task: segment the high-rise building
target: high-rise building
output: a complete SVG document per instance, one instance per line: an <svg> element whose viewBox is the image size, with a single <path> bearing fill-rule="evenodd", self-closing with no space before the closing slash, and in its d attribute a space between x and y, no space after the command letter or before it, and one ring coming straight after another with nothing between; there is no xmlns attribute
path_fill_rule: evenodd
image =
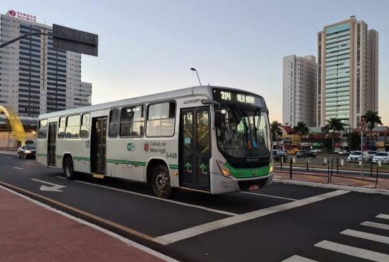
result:
<svg viewBox="0 0 389 262"><path fill-rule="evenodd" d="M360 116L365 114L367 110L378 111L378 32L374 30L368 30L367 24L363 21L359 21L353 16L346 20L333 24L324 27L323 31L318 33L318 90L317 121L318 125L323 127L330 118L337 118L342 120L346 124L353 128L358 127Z"/></svg>
<svg viewBox="0 0 389 262"><path fill-rule="evenodd" d="M91 94L91 84L83 84L81 81L81 54L62 50L53 49L52 28L46 25L35 22L35 17L22 13L16 12L11 10L5 15L1 15L0 34L0 42L3 43L23 35L31 33L45 33L29 36L0 49L0 104L13 107L19 115L24 116L36 117L42 113L64 110L81 106L90 105L84 97ZM79 90L88 90L86 92Z"/></svg>
<svg viewBox="0 0 389 262"><path fill-rule="evenodd" d="M316 58L312 56L299 57L295 55L291 55L283 58L283 124L294 126L299 122L303 122L308 126L316 126L316 118L315 111L316 106L317 76L317 67Z"/></svg>

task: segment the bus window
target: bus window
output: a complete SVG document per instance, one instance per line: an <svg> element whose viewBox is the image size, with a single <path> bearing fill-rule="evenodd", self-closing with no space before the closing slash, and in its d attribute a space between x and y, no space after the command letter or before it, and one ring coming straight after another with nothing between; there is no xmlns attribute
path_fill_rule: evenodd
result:
<svg viewBox="0 0 389 262"><path fill-rule="evenodd" d="M79 138L80 126L80 115L73 115L75 116L70 116L67 118L66 131L66 138Z"/></svg>
<svg viewBox="0 0 389 262"><path fill-rule="evenodd" d="M110 138L115 138L117 137L119 132L120 116L119 109L115 108L110 111L109 128L109 134L108 134Z"/></svg>
<svg viewBox="0 0 389 262"><path fill-rule="evenodd" d="M89 138L90 122L90 114L88 113L82 115L82 120L81 124L80 137L83 138Z"/></svg>
<svg viewBox="0 0 389 262"><path fill-rule="evenodd" d="M146 135L151 137L154 136L174 136L175 112L175 102L168 102L164 103L161 103L148 106L147 125Z"/></svg>
<svg viewBox="0 0 389 262"><path fill-rule="evenodd" d="M39 121L39 125L38 138L46 138L47 136L48 122L45 118L45 120L41 120Z"/></svg>
<svg viewBox="0 0 389 262"><path fill-rule="evenodd" d="M66 121L66 117L61 117L59 121L59 127L58 134L58 138L61 139L65 138L65 133Z"/></svg>
<svg viewBox="0 0 389 262"><path fill-rule="evenodd" d="M133 107L123 108L121 109L120 126L120 136L125 137L142 137L143 135L144 123L144 106L135 106L137 107Z"/></svg>

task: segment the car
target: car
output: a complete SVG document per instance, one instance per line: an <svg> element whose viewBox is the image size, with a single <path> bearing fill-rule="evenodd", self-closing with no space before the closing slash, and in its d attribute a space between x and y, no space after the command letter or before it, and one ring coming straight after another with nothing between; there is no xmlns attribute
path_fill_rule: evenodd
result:
<svg viewBox="0 0 389 262"><path fill-rule="evenodd" d="M36 158L36 148L34 144L27 144L18 148L17 152L18 158Z"/></svg>
<svg viewBox="0 0 389 262"><path fill-rule="evenodd" d="M288 155L287 154L285 151L281 150L273 150L273 158L276 160L280 160L278 159L284 158L286 159Z"/></svg>
<svg viewBox="0 0 389 262"><path fill-rule="evenodd" d="M389 152L378 152L373 156L372 161L374 163L378 163L378 161L381 161L382 164L389 164Z"/></svg>
<svg viewBox="0 0 389 262"><path fill-rule="evenodd" d="M357 162L361 161L361 151L352 151L349 155L347 159L348 162ZM369 159L369 154L368 156L367 152L363 152L363 155L364 161L368 161Z"/></svg>
<svg viewBox="0 0 389 262"><path fill-rule="evenodd" d="M298 148L292 148L294 149L289 149L287 152L287 154L293 155L297 153L299 150Z"/></svg>
<svg viewBox="0 0 389 262"><path fill-rule="evenodd" d="M373 158L377 152L378 151L368 151L369 159L369 161L372 161Z"/></svg>
<svg viewBox="0 0 389 262"><path fill-rule="evenodd" d="M297 158L303 157L304 158L310 157L315 158L316 156L317 155L309 150L299 150L296 155Z"/></svg>
<svg viewBox="0 0 389 262"><path fill-rule="evenodd" d="M340 155L349 155L350 153L346 150L342 150L344 149L338 151L339 156Z"/></svg>
<svg viewBox="0 0 389 262"><path fill-rule="evenodd" d="M317 154L317 153L321 153L321 150L319 149L314 149L310 150L311 152Z"/></svg>

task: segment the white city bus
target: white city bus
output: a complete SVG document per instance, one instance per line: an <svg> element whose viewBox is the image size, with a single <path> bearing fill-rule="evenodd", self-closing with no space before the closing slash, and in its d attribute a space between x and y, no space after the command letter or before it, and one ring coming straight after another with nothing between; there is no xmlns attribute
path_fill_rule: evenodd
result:
<svg viewBox="0 0 389 262"><path fill-rule="evenodd" d="M207 86L199 86L179 90L95 105L62 111L44 114L39 117L37 142L37 161L45 166L63 169L67 179L73 179L77 173L86 173L98 178L111 177L144 182L150 184L158 197L168 198L175 188L179 188L215 194L255 189L272 184L273 170L271 155L271 141L269 128L268 111L263 97L246 91L230 88Z"/></svg>

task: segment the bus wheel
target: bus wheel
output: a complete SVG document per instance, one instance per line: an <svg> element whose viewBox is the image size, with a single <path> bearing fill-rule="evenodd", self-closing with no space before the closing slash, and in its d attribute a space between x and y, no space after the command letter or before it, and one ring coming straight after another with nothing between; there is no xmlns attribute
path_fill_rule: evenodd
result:
<svg viewBox="0 0 389 262"><path fill-rule="evenodd" d="M71 157L66 157L64 164L64 172L65 176L68 180L72 180L74 177L74 175L73 162Z"/></svg>
<svg viewBox="0 0 389 262"><path fill-rule="evenodd" d="M169 198L172 192L172 189L170 183L170 179L169 172L166 166L162 165L158 165L154 170L152 183L152 187L154 192L156 196L163 198Z"/></svg>

